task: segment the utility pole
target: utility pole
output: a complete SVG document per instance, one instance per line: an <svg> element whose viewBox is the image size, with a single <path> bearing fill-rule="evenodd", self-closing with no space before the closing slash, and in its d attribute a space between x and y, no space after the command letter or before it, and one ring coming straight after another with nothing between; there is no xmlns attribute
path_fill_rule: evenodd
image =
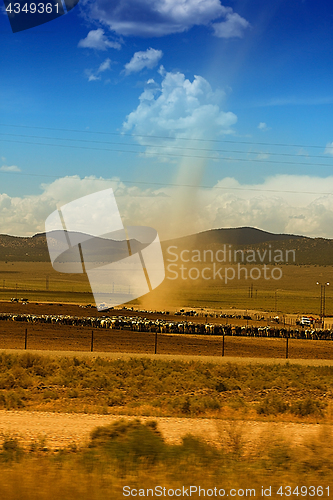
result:
<svg viewBox="0 0 333 500"><path fill-rule="evenodd" d="M320 285L321 294L320 292L320 317L322 328L324 328L325 309L326 295L326 286L329 286L329 282L324 283L320 283L318 282L315 284Z"/></svg>

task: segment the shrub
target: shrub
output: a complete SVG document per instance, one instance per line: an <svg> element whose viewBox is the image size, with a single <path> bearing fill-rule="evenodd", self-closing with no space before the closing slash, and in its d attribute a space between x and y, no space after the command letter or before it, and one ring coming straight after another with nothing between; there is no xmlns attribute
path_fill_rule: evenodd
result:
<svg viewBox="0 0 333 500"><path fill-rule="evenodd" d="M217 392L223 392L228 390L228 387L225 381L223 380L219 380L216 384L215 388Z"/></svg>
<svg viewBox="0 0 333 500"><path fill-rule="evenodd" d="M166 452L167 448L163 439L157 429L156 423L150 422L144 425L137 419L133 421L126 421L122 419L109 426L96 428L91 434L90 448L100 448L113 458L122 463L143 461L152 464L158 462Z"/></svg>
<svg viewBox="0 0 333 500"><path fill-rule="evenodd" d="M323 412L324 404L319 401L313 399L309 397L305 399L297 401L291 405L290 411L294 414L302 417L310 415L318 416L322 416Z"/></svg>
<svg viewBox="0 0 333 500"><path fill-rule="evenodd" d="M2 445L2 449L0 453L0 459L5 462L9 461L18 460L22 457L24 453L17 439L17 438L8 436L10 437L5 437L5 438Z"/></svg>
<svg viewBox="0 0 333 500"><path fill-rule="evenodd" d="M110 406L120 406L124 404L124 393L123 395L122 391L116 390L111 393L107 400L107 405Z"/></svg>
<svg viewBox="0 0 333 500"><path fill-rule="evenodd" d="M276 415L279 413L284 413L289 409L289 405L282 400L279 395L273 394L265 397L263 401L257 406L256 410L258 414L269 415Z"/></svg>
<svg viewBox="0 0 333 500"><path fill-rule="evenodd" d="M283 441L277 443L273 443L268 449L268 468L277 469L283 469L288 470L292 461L292 453L291 448L289 444Z"/></svg>
<svg viewBox="0 0 333 500"><path fill-rule="evenodd" d="M204 442L201 439L190 434L187 435L182 438L182 444L179 446L174 446L170 447L170 456L173 460L191 462L197 464L207 465L214 462L219 456L219 451L215 448Z"/></svg>

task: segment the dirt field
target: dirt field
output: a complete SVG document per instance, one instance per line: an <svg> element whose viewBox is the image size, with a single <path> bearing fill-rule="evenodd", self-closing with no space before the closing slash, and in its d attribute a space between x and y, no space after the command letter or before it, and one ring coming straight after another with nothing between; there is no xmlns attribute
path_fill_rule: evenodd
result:
<svg viewBox="0 0 333 500"><path fill-rule="evenodd" d="M268 435L276 437L280 435L296 445L300 445L305 438L313 437L326 426L322 424L304 424L280 422L234 421L218 420L202 418L146 417L139 417L141 421L153 420L157 421L158 427L167 443L180 444L181 438L190 433L200 437L210 444L227 447L233 434L237 432L245 447L249 452L260 438ZM25 446L29 446L33 441L45 440L45 446L51 449L55 449L74 444L79 446L84 444L88 441L90 432L98 426L110 425L121 417L110 415L94 415L42 412L10 411L0 410L0 435L9 434L18 438ZM124 416L120 418L131 419L136 418Z"/></svg>
<svg viewBox="0 0 333 500"><path fill-rule="evenodd" d="M90 351L91 345L92 329L87 327L63 326L44 324L32 324L9 321L0 321L0 349L23 349L25 344L25 331L27 327L27 348L35 350L66 351ZM151 333L122 330L111 330L93 329L95 352L154 353L155 345L155 334ZM221 356L223 338L219 336L212 336L169 334L157 334L157 354L186 355ZM286 358L286 339L242 337L233 337L225 336L224 353L225 357L274 358ZM5 303L0 303L0 312L10 312L32 314L69 314L75 316L91 316L104 315L95 309L87 309L72 305L62 305L30 304L26 305ZM289 339L289 348L288 353L290 359L333 359L333 341L324 341ZM118 311L118 314L135 315L132 311ZM159 315L146 315L155 318ZM170 316L170 320L179 318ZM205 321L205 317L197 320ZM218 320L225 323L224 319Z"/></svg>
<svg viewBox="0 0 333 500"><path fill-rule="evenodd" d="M242 272L240 279L236 279L225 284L219 280L171 280L167 277L161 285L151 292L130 304L135 305L145 304L145 309L174 309L186 307L193 309L207 308L221 310L236 308L243 311L250 310L269 311L274 315L290 314L318 316L320 312L320 287L316 286L317 281L322 282L333 282L333 266L301 265L303 266L282 265L283 276L280 280L266 279L253 280L245 279ZM2 262L0 264L0 300L9 300L13 297L26 297L31 301L79 303L85 304L94 302L87 276L83 274L64 274L56 272L52 267L50 262ZM326 289L326 316L333 316L332 286ZM250 299L249 287L253 285L253 293Z"/></svg>

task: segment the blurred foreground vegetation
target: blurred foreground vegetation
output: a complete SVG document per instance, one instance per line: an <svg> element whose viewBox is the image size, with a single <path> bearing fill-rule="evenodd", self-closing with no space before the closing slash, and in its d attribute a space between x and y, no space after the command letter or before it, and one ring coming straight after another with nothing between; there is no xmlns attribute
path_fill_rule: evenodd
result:
<svg viewBox="0 0 333 500"><path fill-rule="evenodd" d="M4 437L0 454L0 497L7 500L76 499L84 500L117 499L124 498L123 487L127 486L140 490L159 486L171 489L194 486L209 489L213 488L255 489L257 497L261 497L261 487L272 487L272 498L281 498L276 492L280 486L307 487L320 485L325 488L332 484L333 438L330 426L324 426L321 432L297 446L292 445L277 435L259 436L251 448L245 446L244 436L240 427L230 428L229 441L222 447L214 447L191 435L184 437L180 445L167 444L162 438L154 421L143 424L138 420L129 422L120 419L111 426L96 428L91 434L89 443L80 449L73 446L51 452L43 441L33 443L29 449L24 449L18 440L9 436ZM306 495L306 498L317 497L322 495ZM192 494L192 498L199 498L197 494ZM328 498L326 489L323 498Z"/></svg>

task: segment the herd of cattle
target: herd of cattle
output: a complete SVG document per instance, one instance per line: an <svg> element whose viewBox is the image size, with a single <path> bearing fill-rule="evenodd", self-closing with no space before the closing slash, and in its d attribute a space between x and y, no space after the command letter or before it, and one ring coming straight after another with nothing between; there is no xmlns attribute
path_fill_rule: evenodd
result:
<svg viewBox="0 0 333 500"><path fill-rule="evenodd" d="M44 315L0 313L0 321L11 321L28 323L33 324L44 324L108 329L123 330L127 330L141 332L151 332L169 334L185 334L218 335L260 337L290 338L324 340L333 340L333 330L294 329L265 327L245 326L236 326L206 323L198 323L186 320L175 321L171 321L164 319L149 319L142 317L115 316L107 317L82 317L66 315Z"/></svg>

